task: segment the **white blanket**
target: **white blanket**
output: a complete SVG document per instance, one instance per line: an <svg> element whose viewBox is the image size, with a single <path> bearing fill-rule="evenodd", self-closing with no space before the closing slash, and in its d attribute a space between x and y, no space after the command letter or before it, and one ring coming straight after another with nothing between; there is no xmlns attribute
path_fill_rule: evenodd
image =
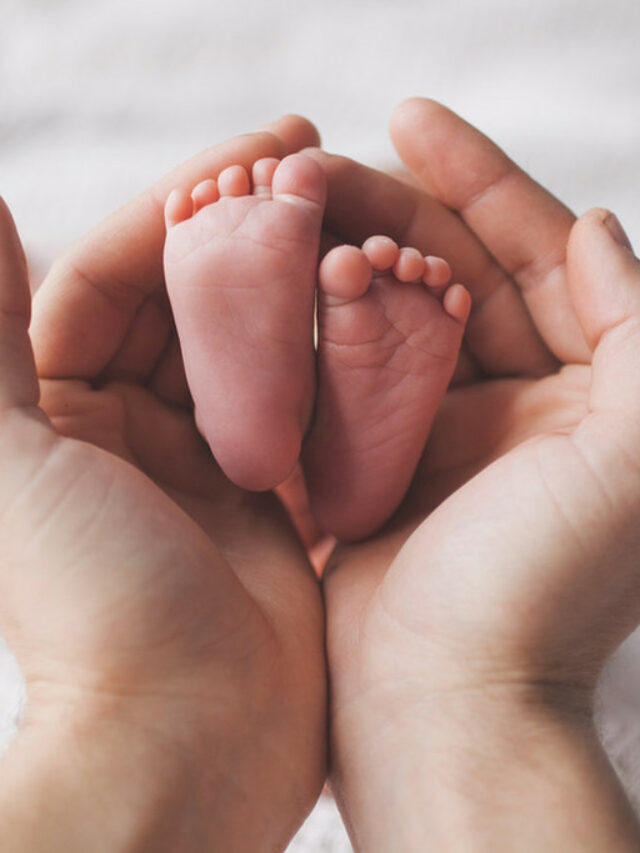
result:
<svg viewBox="0 0 640 853"><path fill-rule="evenodd" d="M381 165L394 162L385 127L392 107L407 95L426 94L452 106L502 144L513 157L579 213L596 204L614 208L637 246L640 242L640 109L640 4L635 0L536 0L524 3L513 0L328 0L312 3L307 0L196 0L133 2L129 0L0 0L0 191L13 209L38 278L65 245L168 168L196 150L289 111L310 116L322 130L326 147ZM635 802L640 804L640 634L615 656L601 685L599 717L606 745ZM291 847L297 851L341 851L350 849L333 811L322 803ZM0 741L8 743L22 695L22 684L11 656L0 647Z"/></svg>

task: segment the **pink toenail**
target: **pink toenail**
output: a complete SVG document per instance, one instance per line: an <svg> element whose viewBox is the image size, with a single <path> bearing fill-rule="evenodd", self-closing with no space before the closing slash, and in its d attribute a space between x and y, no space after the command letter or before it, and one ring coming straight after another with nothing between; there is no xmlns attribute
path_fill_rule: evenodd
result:
<svg viewBox="0 0 640 853"><path fill-rule="evenodd" d="M424 269L424 258L417 249L411 248L402 248L396 261L393 267L394 274L399 281L406 282L418 281L422 277Z"/></svg>
<svg viewBox="0 0 640 853"><path fill-rule="evenodd" d="M267 188L270 190L275 171L280 161L275 158L264 158L255 162L253 166L252 173L254 191Z"/></svg>
<svg viewBox="0 0 640 853"><path fill-rule="evenodd" d="M369 260L373 269L378 271L387 270L391 268L397 259L399 250L397 245L391 238L381 235L377 235L369 238L363 244L362 249Z"/></svg>
<svg viewBox="0 0 640 853"><path fill-rule="evenodd" d="M422 278L423 282L432 288L440 288L448 284L451 278L451 268L447 261L442 258L434 256L428 256L424 258L425 264L425 269Z"/></svg>
<svg viewBox="0 0 640 853"><path fill-rule="evenodd" d="M243 166L238 165L234 165L223 170L218 177L218 186L221 196L240 196L248 194L250 190L249 176Z"/></svg>
<svg viewBox="0 0 640 853"><path fill-rule="evenodd" d="M319 282L321 290L326 296L332 297L340 302L352 300L361 296L366 292L370 283L372 271L369 261L363 251L354 246L344 245L333 249L325 257L320 265L319 272Z"/></svg>
<svg viewBox="0 0 640 853"><path fill-rule="evenodd" d="M471 297L467 289L462 284L455 284L446 291L443 300L443 306L449 315L461 323L466 323L471 309Z"/></svg>

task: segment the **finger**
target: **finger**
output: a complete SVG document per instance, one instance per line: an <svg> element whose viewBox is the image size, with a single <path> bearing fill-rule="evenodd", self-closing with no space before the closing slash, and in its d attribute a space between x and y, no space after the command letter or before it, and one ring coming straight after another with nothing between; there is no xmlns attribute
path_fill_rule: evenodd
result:
<svg viewBox="0 0 640 853"><path fill-rule="evenodd" d="M170 307L164 291L158 290L141 304L114 357L100 374L100 381L117 379L121 381L131 381L135 383L144 383L148 381L156 369L160 359L167 347L174 329L173 321Z"/></svg>
<svg viewBox="0 0 640 853"><path fill-rule="evenodd" d="M563 362L588 360L588 351L568 293L565 271L565 254L567 239L575 218L569 210L517 166L484 135L440 104L422 98L412 98L399 106L392 117L391 134L395 145L406 166L431 194L460 215L501 266L517 283L542 338L553 353Z"/></svg>
<svg viewBox="0 0 640 853"><path fill-rule="evenodd" d="M25 256L11 215L4 201L0 197L0 410L4 411L10 408L36 406L39 398L38 384L31 345L28 333L31 302Z"/></svg>
<svg viewBox="0 0 640 853"><path fill-rule="evenodd" d="M483 375L476 361L469 353L467 345L463 339L459 354L457 363L451 380L450 387L470 384L479 381Z"/></svg>
<svg viewBox="0 0 640 853"><path fill-rule="evenodd" d="M261 128L262 131L270 133L277 137L282 143L284 147L283 155L294 153L306 147L318 147L321 143L320 136L315 126L307 119L295 114L288 114L283 116L276 121L269 123Z"/></svg>
<svg viewBox="0 0 640 853"><path fill-rule="evenodd" d="M483 371L489 374L521 374L540 375L556 368L556 361L543 343L516 287L478 239L455 213L417 188L345 158L307 149L306 154L313 157L323 166L328 180L327 227L345 242L360 244L372 234L386 234L401 244L415 246L425 255L443 256L451 264L453 278L466 284L472 297L473 307L465 338L469 351Z"/></svg>
<svg viewBox="0 0 640 853"><path fill-rule="evenodd" d="M623 416L615 419L622 426L628 422L636 435L640 421L640 287L640 261L633 255L630 244L617 219L606 210L596 209L584 215L577 221L570 235L567 253L567 267L570 292L588 344L593 351L590 408L598 412L613 412Z"/></svg>
<svg viewBox="0 0 640 853"><path fill-rule="evenodd" d="M174 328L165 351L159 359L148 386L154 392L158 399L172 406L193 410L193 403L186 379L181 351L177 334Z"/></svg>
<svg viewBox="0 0 640 853"><path fill-rule="evenodd" d="M270 131L238 137L207 150L181 165L81 239L52 269L39 291L34 304L32 335L38 368L41 375L53 378L68 377L91 378L100 373L117 352L142 302L157 289L163 286L162 259L165 230L163 211L165 200L173 188L181 187L189 191L204 178L214 178L226 167L237 163L249 169L256 159L272 156L282 158L297 141L305 145L317 141L317 133L309 123L295 117L286 117L272 125ZM281 131L285 141L277 136Z"/></svg>

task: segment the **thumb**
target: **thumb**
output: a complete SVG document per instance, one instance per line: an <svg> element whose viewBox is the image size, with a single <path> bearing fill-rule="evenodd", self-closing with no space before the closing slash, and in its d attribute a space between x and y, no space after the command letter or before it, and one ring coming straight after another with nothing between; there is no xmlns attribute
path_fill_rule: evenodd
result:
<svg viewBox="0 0 640 853"><path fill-rule="evenodd" d="M567 280L574 306L588 344L592 352L592 379L590 404L591 410L616 412L640 419L640 262L633 254L629 240L616 217L605 209L593 209L579 218L571 230L567 248Z"/></svg>
<svg viewBox="0 0 640 853"><path fill-rule="evenodd" d="M0 412L9 408L33 406L37 405L39 396L38 383L32 349L28 333L30 317L31 301L25 256L12 217L4 201L0 197Z"/></svg>

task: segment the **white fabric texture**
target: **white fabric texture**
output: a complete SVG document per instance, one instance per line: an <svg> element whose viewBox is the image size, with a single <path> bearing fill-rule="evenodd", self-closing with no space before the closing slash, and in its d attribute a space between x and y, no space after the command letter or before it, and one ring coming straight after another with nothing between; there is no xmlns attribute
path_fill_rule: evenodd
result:
<svg viewBox="0 0 640 853"><path fill-rule="evenodd" d="M214 142L258 126L284 112L299 112L312 118L322 131L325 147L379 165L393 165L394 155L385 130L392 107L408 95L424 94L446 103L497 140L517 161L579 213L596 204L614 209L636 245L640 245L639 170L640 4L635 0L538 0L526 3L509 0L398 0L328 0L312 3L307 0L196 0L132 2L128 0L0 0L0 191L13 210L37 278L64 246L180 160ZM638 633L613 657L600 687L598 716L605 744L637 807L640 803L640 637ZM350 847L334 808L324 799L291 845L291 851L349 851ZM24 695L19 671L5 647L0 648L0 741L9 742Z"/></svg>

